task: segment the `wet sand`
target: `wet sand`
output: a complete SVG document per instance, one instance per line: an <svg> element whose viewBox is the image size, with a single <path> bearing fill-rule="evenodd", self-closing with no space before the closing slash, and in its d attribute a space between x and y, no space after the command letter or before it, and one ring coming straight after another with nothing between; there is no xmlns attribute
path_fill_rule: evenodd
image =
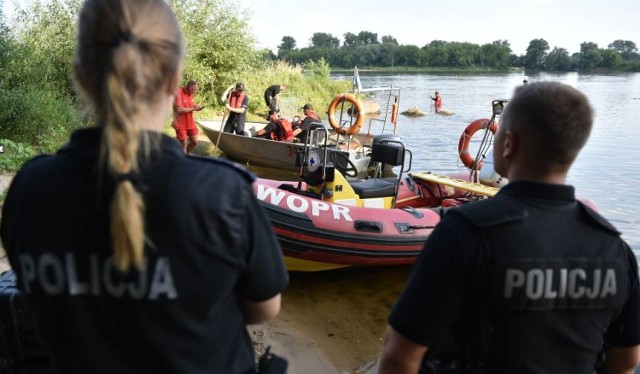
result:
<svg viewBox="0 0 640 374"><path fill-rule="evenodd" d="M410 266L396 267L349 269L312 273L290 273L290 283L283 295L282 310L275 320L248 328L258 354L264 352L265 347L271 345L273 352L286 357L289 361L289 373L325 374L368 373L372 371L379 355L387 317L392 305L397 299L409 276ZM210 155L214 145L203 134L194 153ZM12 178L11 174L0 174L0 192L7 188ZM4 252L0 247L0 272L9 268Z"/></svg>
<svg viewBox="0 0 640 374"><path fill-rule="evenodd" d="M282 310L279 316L272 322L250 328L254 337L260 337L261 344L271 344L273 351L281 354L290 359L290 373L368 373L375 365L379 355L387 316L392 305L398 297L408 278L410 266L385 268L351 269L318 273L290 273L290 285L284 293Z"/></svg>

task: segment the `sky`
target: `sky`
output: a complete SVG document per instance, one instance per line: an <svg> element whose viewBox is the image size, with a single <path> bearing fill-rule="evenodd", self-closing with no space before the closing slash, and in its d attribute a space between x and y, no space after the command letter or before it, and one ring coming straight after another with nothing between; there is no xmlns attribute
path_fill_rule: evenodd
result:
<svg viewBox="0 0 640 374"><path fill-rule="evenodd" d="M551 49L555 47L564 48L571 54L579 51L581 42L594 42L601 48L605 48L613 41L619 39L633 41L640 49L640 0L438 0L399 0L382 2L371 0L323 0L310 2L293 0L235 0L249 14L251 31L258 41L258 47L271 49L275 54L283 36L290 36L296 39L296 48L309 47L312 35L316 32L325 32L337 37L342 44L346 32L357 34L362 30L378 34L378 40L385 35L391 35L401 44L423 46L434 40L469 42L480 45L499 40L509 40L513 52L518 55L525 54L531 40L541 38L547 41Z"/></svg>
<svg viewBox="0 0 640 374"><path fill-rule="evenodd" d="M308 47L313 34L317 32L329 33L343 42L345 32L357 34L361 31L376 33L379 41L383 35L390 35L403 45L414 45L421 47L434 40L469 42L481 45L498 40L509 40L513 52L518 55L525 54L530 41L539 38L545 39L551 48L564 48L571 54L579 51L581 42L594 42L601 48L606 48L612 41L620 39L633 41L640 49L640 0L403 0L381 2L373 0L323 0L310 2L295 0L227 0L248 12L250 31L258 41L257 47L271 49L275 54L283 36L290 36L295 39L297 48ZM23 4L29 0L0 0L6 17L16 4Z"/></svg>

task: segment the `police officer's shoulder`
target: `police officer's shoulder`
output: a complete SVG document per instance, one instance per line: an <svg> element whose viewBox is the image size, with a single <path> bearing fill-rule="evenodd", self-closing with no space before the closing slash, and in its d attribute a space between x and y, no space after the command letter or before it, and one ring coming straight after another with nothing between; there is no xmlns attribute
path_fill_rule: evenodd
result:
<svg viewBox="0 0 640 374"><path fill-rule="evenodd" d="M589 219L599 227L604 230L617 235L621 234L611 223L590 207L579 201L577 202L581 207L583 211Z"/></svg>
<svg viewBox="0 0 640 374"><path fill-rule="evenodd" d="M47 154L41 154L36 156L35 156L24 163L21 167L17 174L26 173L38 168L46 162L53 159L55 155Z"/></svg>
<svg viewBox="0 0 640 374"><path fill-rule="evenodd" d="M209 156L189 155L188 157L197 161L205 163L219 166L227 168L237 173L244 179L249 183L253 183L256 179L255 175L241 165L232 161L220 158L214 158Z"/></svg>
<svg viewBox="0 0 640 374"><path fill-rule="evenodd" d="M449 214L457 214L477 227L486 228L523 220L527 217L527 210L525 206L513 199L501 196L497 196L488 200L465 205L450 211Z"/></svg>
<svg viewBox="0 0 640 374"><path fill-rule="evenodd" d="M31 167L34 167L41 164L41 163L53 158L55 156L51 154L40 154L33 157L27 161L23 164L22 169Z"/></svg>

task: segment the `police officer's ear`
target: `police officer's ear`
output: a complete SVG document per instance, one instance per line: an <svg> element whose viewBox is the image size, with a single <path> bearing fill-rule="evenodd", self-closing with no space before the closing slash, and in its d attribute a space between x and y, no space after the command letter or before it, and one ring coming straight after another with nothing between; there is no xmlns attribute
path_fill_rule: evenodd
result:
<svg viewBox="0 0 640 374"><path fill-rule="evenodd" d="M505 130L503 136L499 139L501 143L502 156L507 159L513 158L520 147L520 140L517 134L509 130Z"/></svg>

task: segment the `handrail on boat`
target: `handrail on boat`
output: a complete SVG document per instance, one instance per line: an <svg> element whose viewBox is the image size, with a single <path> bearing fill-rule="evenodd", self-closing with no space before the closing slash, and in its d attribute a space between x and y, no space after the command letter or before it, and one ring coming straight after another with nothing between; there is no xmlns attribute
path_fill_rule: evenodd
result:
<svg viewBox="0 0 640 374"><path fill-rule="evenodd" d="M382 129L381 133L385 133L390 113L389 108L392 108L392 97L394 101L395 100L400 101L400 92L401 88L395 86L393 80L390 86L386 87L374 87L365 89L357 88L346 92L357 94L361 93L380 92L389 92L384 118L370 118L368 123L367 132L368 135L371 134L371 128L374 122L378 122L382 123ZM397 125L393 124L393 129L391 134L395 135Z"/></svg>

